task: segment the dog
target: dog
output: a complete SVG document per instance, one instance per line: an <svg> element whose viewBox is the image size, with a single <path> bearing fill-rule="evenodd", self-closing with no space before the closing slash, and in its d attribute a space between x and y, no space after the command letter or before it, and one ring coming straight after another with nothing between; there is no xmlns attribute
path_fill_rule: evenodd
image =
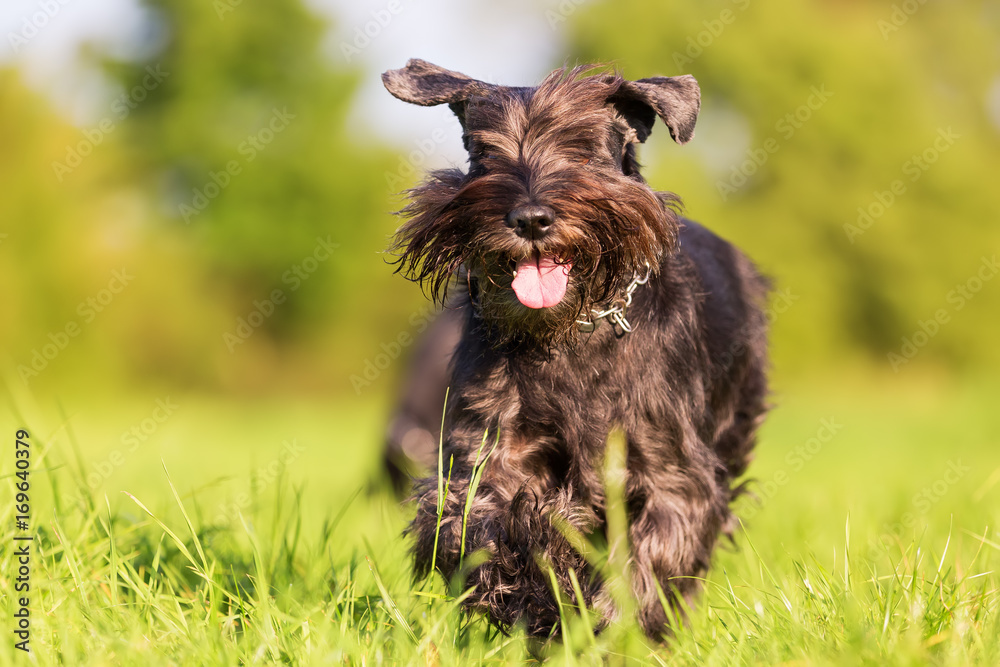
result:
<svg viewBox="0 0 1000 667"><path fill-rule="evenodd" d="M438 462L438 431L444 406L441 470L414 482L416 515L409 527L417 578L436 570L473 588L463 605L484 614L505 633L520 625L530 637L556 637L560 615L553 585L564 600L576 600L570 572L577 576L585 605L599 614L601 628L621 614L600 575L571 544L570 533L597 538L606 532L604 462L609 434L618 429L626 440L624 499L627 512L631 584L641 626L651 638L671 632L661 594L678 613L696 594L720 534L732 535L735 520L731 509L767 408L766 280L740 250L679 213L679 197L650 189L641 175L635 152L660 118L677 144L691 140L700 106L700 87L691 75L630 80L606 68L579 67L556 70L535 87L496 86L418 59L381 75L386 89L399 100L422 106L448 104L461 123L469 168L437 170L410 192L391 250L399 272L446 306L445 316L430 327L421 360L390 433L391 447L425 465ZM478 551L484 560L465 562Z"/></svg>

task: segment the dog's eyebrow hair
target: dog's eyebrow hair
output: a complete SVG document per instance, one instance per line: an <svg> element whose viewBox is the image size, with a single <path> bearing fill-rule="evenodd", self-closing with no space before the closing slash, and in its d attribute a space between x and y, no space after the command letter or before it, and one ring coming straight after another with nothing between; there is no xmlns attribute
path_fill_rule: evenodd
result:
<svg viewBox="0 0 1000 667"><path fill-rule="evenodd" d="M501 132L489 130L478 130L471 133L473 140L482 145L489 151L495 151L503 154L510 159L516 159L520 152L520 142L515 138L508 134Z"/></svg>

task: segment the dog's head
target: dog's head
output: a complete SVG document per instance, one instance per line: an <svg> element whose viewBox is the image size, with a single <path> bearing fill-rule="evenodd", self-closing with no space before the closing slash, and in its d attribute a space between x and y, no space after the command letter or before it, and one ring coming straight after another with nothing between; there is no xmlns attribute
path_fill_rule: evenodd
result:
<svg viewBox="0 0 1000 667"><path fill-rule="evenodd" d="M630 81L617 74L602 72L589 76L591 68L557 69L535 88L491 85L419 60L410 60L404 68L383 73L384 86L397 98L421 106L448 104L461 121L469 157L468 172L455 169L433 172L424 184L409 192L411 201L402 212L408 219L398 231L394 247L402 274L424 285L436 299L441 299L455 276L466 280L482 317L502 339L566 340L575 335L577 317L595 305L620 296L629 282L649 264L655 270L662 255L674 247L677 231L676 196L652 191L640 176L634 145L646 140L658 115L679 144L691 139L700 103L699 87L692 76L662 77Z"/></svg>

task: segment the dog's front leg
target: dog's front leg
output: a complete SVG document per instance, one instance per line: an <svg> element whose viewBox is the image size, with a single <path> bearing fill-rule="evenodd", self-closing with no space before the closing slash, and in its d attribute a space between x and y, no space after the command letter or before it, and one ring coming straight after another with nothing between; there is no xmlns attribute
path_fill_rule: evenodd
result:
<svg viewBox="0 0 1000 667"><path fill-rule="evenodd" d="M462 588L475 587L466 600L466 608L484 613L504 632L521 623L531 636L546 637L559 627L559 608L552 591L553 574L562 592L573 591L569 570L573 570L583 591L586 605L590 606L600 594L600 583L589 575L589 565L573 548L559 529L564 524L587 534L599 521L593 509L573 497L569 489L550 483L550 473L540 468L538 459L519 448L517 438L504 438L482 468L479 485L471 492L476 467L465 461L452 470L450 483L445 475L440 495L437 477L420 481L417 494L418 512L409 530L416 538L414 553L417 574L422 575L436 568L449 582L459 575ZM556 446L550 440L541 446Z"/></svg>
<svg viewBox="0 0 1000 667"><path fill-rule="evenodd" d="M665 597L676 618L682 615L678 601L681 596L689 600L700 589L700 579L709 566L712 552L721 527L728 518L728 488L719 482L717 472L723 469L717 458L693 433L686 433L684 446L672 446L668 435L651 429L639 437L630 437L628 461L628 498L630 521L629 532L633 558L632 583L639 609L639 620L647 634L655 639L669 631L667 614L660 595Z"/></svg>
<svg viewBox="0 0 1000 667"><path fill-rule="evenodd" d="M420 579L436 569L449 582L459 569L465 553L472 554L478 547L469 538L477 539L482 532L479 527L487 508L489 495L488 491L473 497L467 509L471 476L464 468L455 466L440 476L424 478L416 483L413 497L416 503L417 513L406 532L416 537L413 547L415 573ZM465 549L462 544L464 528L466 534Z"/></svg>

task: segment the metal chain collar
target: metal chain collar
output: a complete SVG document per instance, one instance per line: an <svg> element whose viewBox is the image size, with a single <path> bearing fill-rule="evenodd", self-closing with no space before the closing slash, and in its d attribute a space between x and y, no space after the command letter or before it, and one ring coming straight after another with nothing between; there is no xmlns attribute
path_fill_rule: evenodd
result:
<svg viewBox="0 0 1000 667"><path fill-rule="evenodd" d="M647 283L651 274L651 265L645 262L646 272L641 278L637 273L626 289L624 297L614 300L606 310L592 309L588 319L576 321L582 333L592 333L601 319L610 317L612 322L618 325L625 333L631 333L634 329L626 317L627 308L631 305L633 295L639 286Z"/></svg>

